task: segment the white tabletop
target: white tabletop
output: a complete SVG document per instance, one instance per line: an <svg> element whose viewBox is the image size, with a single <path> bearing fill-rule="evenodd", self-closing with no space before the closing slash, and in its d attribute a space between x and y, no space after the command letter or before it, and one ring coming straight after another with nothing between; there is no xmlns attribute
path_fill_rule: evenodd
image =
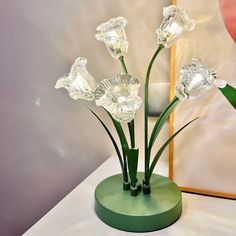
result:
<svg viewBox="0 0 236 236"><path fill-rule="evenodd" d="M113 228L103 223L96 215L94 209L94 191L97 184L107 177L120 172L118 160L112 157L106 161L80 184L60 202L23 235L26 236L94 236L107 236L134 235L177 236L212 236L236 236L236 201L211 197L202 196L198 195L183 193L183 213L179 220L171 226L159 231L147 233L133 233L121 231ZM167 164L159 162L155 172L167 176ZM144 165L141 161L139 168L140 168Z"/></svg>

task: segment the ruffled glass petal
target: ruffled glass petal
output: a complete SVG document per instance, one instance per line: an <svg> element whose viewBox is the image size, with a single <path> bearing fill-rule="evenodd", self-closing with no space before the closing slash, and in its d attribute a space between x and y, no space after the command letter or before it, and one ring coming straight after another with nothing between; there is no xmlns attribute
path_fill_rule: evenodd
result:
<svg viewBox="0 0 236 236"><path fill-rule="evenodd" d="M95 97L97 106L103 106L106 110L110 112L114 119L120 122L129 122L134 119L137 110L139 109L142 102L141 98L138 95L140 85L138 79L135 78L127 74L121 73L115 77L111 79L104 79L99 83L95 92Z"/></svg>
<svg viewBox="0 0 236 236"><path fill-rule="evenodd" d="M209 69L202 64L201 64L199 60L195 58L193 58L191 64L186 64L188 65L183 66L179 72L179 79L180 79L177 85L175 90L176 92L176 96L181 100L193 99L198 97L202 95L208 90L215 86L221 88L225 87L227 83L223 80L216 79L217 75L215 70Z"/></svg>
<svg viewBox="0 0 236 236"><path fill-rule="evenodd" d="M172 46L184 32L193 30L195 26L195 21L188 16L184 9L180 7L175 5L171 5L163 9L163 13L164 19L160 27L156 31L158 38L158 43L163 45L168 48Z"/></svg>
<svg viewBox="0 0 236 236"><path fill-rule="evenodd" d="M128 43L125 30L125 26L126 26L128 22L125 18L121 17L116 17L118 18L113 18L106 22L101 24L97 28L98 33L95 36L97 40L100 40L104 42L108 50L112 57L118 59L126 54L128 50Z"/></svg>
<svg viewBox="0 0 236 236"><path fill-rule="evenodd" d="M87 59L80 57L78 57L72 66L68 75L64 77L59 79L56 83L55 88L64 88L68 90L69 94L72 98L76 100L79 99L84 99L90 101L94 100L95 95L96 83L94 79L88 72L86 68L87 63Z"/></svg>

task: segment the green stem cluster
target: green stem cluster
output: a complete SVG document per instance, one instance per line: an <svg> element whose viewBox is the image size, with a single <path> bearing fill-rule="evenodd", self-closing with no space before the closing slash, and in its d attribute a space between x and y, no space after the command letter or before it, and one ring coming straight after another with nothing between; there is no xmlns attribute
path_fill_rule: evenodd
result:
<svg viewBox="0 0 236 236"><path fill-rule="evenodd" d="M128 167L130 176L131 184L131 195L137 196L136 178L137 172L138 155L138 151L139 150L135 149L135 127L134 118L132 121L128 122L128 127L130 139L130 147L131 147L127 152L123 153L124 164L126 161L127 157L128 159ZM123 57L122 55L119 59L122 66L123 70L124 73L128 74L128 71ZM127 172L127 165L125 164L124 165L125 172Z"/></svg>
<svg viewBox="0 0 236 236"><path fill-rule="evenodd" d="M156 58L159 53L164 47L163 45L160 45L154 54L149 64L146 75L145 84L144 111L144 116L145 154L145 167L143 185L143 194L150 194L151 190L150 184L150 180L154 169L160 157L165 149L176 135L180 133L183 129L193 122L196 118L185 125L171 136L160 148L154 157L150 166L151 152L154 144L162 128L177 105L179 101L178 97L174 97L173 99L166 107L162 112L156 122L154 126L149 139L148 124L148 96L149 82L151 70L154 62ZM119 159L123 175L123 190L130 190L131 196L137 196L139 190L141 190L141 185L137 181L137 171L139 150L135 148L135 131L134 120L128 123L128 127L130 139L130 146L128 143L123 129L121 124L113 118L111 114L107 111L108 114L112 121L118 135L120 141L120 145L122 150L122 155L116 142L114 138L111 133L106 126L98 116L90 109L91 111L97 118L101 123L105 129L112 142L117 153L118 159ZM119 58L121 63L124 73L128 73L124 60L123 56Z"/></svg>

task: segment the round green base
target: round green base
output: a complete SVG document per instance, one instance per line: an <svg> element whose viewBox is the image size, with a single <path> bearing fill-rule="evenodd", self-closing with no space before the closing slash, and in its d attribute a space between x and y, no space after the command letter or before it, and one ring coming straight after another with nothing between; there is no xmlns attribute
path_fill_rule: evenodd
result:
<svg viewBox="0 0 236 236"><path fill-rule="evenodd" d="M95 191L95 210L98 217L104 222L112 227L127 231L138 232L145 232L158 230L166 227L174 223L180 216L182 212L182 199L181 192L175 183L167 178L159 175L153 174L151 180L151 195L146 195L140 192L139 195L134 197L130 195L130 191L123 191L122 186L123 179L121 174L110 177L102 181L97 187ZM143 173L138 173L138 180L143 180Z"/></svg>

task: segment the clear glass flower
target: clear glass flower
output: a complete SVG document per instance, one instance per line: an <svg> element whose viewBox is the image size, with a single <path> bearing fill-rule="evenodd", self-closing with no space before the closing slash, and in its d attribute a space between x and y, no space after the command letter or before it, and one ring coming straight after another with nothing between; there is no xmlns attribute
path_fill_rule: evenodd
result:
<svg viewBox="0 0 236 236"><path fill-rule="evenodd" d="M114 119L120 122L129 122L134 119L137 110L139 109L142 102L141 98L138 95L140 85L139 80L125 73L121 73L111 79L104 79L99 83L95 92L96 106L103 106L106 110L110 112Z"/></svg>
<svg viewBox="0 0 236 236"><path fill-rule="evenodd" d="M99 31L95 36L97 40L100 40L104 42L106 46L112 57L118 59L126 54L128 49L128 43L125 30L125 26L127 25L128 21L123 17L116 17L118 18L113 18L106 22L101 24L97 27L97 31Z"/></svg>
<svg viewBox="0 0 236 236"><path fill-rule="evenodd" d="M86 68L87 63L87 59L82 57L78 57L75 61L70 70L70 71L67 76L64 77L59 79L56 83L55 88L63 88L67 89L71 98L76 99L74 100L80 99L84 99L90 101L94 100L95 96L96 83L94 79L88 72Z"/></svg>
<svg viewBox="0 0 236 236"><path fill-rule="evenodd" d="M179 72L179 75L180 79L176 87L175 92L177 97L181 100L193 99L198 97L202 95L208 90L215 86L219 88L222 88L226 86L226 81L218 79L216 79L217 75L215 70L206 68L205 66L201 64L199 60L197 58L193 58L191 64L186 64L188 65L183 66Z"/></svg>
<svg viewBox="0 0 236 236"><path fill-rule="evenodd" d="M195 26L195 21L188 16L183 8L180 7L175 5L173 5L163 8L163 13L164 19L160 27L156 31L158 38L158 43L163 45L167 48L171 47L178 39L184 32L193 30Z"/></svg>

